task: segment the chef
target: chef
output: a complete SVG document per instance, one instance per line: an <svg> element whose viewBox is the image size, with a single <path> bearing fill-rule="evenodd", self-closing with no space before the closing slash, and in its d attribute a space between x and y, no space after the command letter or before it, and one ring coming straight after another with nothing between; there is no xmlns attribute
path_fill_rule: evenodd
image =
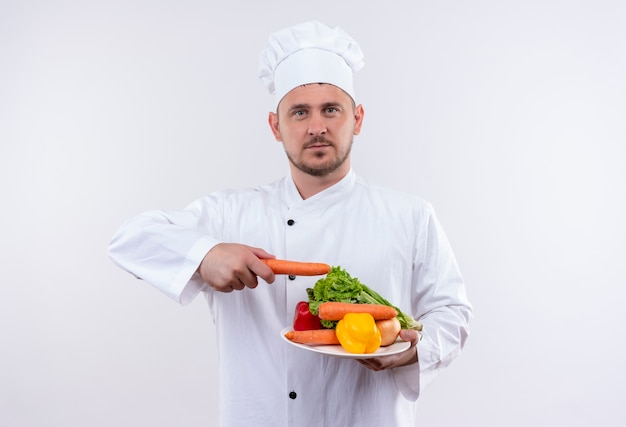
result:
<svg viewBox="0 0 626 427"><path fill-rule="evenodd" d="M468 336L472 311L453 252L431 204L417 196L372 185L353 170L350 155L354 137L360 133L364 119L364 107L358 103L353 82L354 73L363 67L363 54L357 42L341 29L314 22L307 22L273 33L261 57L260 78L275 99L276 109L268 114L269 129L285 151L291 174L275 182L248 189L214 192L177 211L151 211L139 215L122 225L109 244L111 261L184 305L202 294L206 299L215 324L220 376L220 419L223 426L416 426L419 422L414 403L425 387L460 354ZM411 329L400 332L409 347L398 354L356 360L310 351L288 344L281 336L281 331L292 324L296 303L307 299L306 291L319 277L275 275L261 259L274 258L337 264L423 324L421 335Z"/></svg>

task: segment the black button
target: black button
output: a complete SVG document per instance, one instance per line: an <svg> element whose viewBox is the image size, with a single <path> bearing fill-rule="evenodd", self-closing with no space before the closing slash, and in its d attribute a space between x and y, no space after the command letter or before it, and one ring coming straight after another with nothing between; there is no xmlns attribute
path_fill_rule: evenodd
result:
<svg viewBox="0 0 626 427"><path fill-rule="evenodd" d="M296 392L292 391L289 393L289 397L292 399L296 399L297 396Z"/></svg>
<svg viewBox="0 0 626 427"><path fill-rule="evenodd" d="M291 226L296 222L292 219L289 219L287 222L288 225Z"/></svg>
<svg viewBox="0 0 626 427"><path fill-rule="evenodd" d="M295 280L296 278L296 276L294 275L290 275L287 277L291 280Z"/></svg>

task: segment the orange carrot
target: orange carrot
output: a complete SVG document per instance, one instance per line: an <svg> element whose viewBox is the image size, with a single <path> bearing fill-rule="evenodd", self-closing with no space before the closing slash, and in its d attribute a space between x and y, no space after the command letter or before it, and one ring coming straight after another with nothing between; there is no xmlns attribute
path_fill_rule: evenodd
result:
<svg viewBox="0 0 626 427"><path fill-rule="evenodd" d="M319 319L332 321L341 320L348 313L369 313L373 316L375 320L383 320L390 319L397 316L398 312L393 307L381 304L357 304L338 302L324 302L319 305L318 313Z"/></svg>
<svg viewBox="0 0 626 427"><path fill-rule="evenodd" d="M286 338L293 342L310 345L331 345L340 344L334 329L319 329L315 330L295 331L290 331L285 334Z"/></svg>
<svg viewBox="0 0 626 427"><path fill-rule="evenodd" d="M285 274L297 276L314 276L327 274L331 269L330 265L322 263L301 262L275 259L260 259L270 267L275 274Z"/></svg>

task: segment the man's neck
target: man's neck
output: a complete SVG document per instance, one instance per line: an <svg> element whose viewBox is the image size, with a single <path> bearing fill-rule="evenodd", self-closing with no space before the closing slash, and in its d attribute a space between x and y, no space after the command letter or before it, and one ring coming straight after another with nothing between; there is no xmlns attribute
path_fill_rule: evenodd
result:
<svg viewBox="0 0 626 427"><path fill-rule="evenodd" d="M309 175L299 170L292 166L291 170L292 178L301 197L305 200L323 191L341 181L349 172L349 167L345 168L341 168L331 174L321 177Z"/></svg>

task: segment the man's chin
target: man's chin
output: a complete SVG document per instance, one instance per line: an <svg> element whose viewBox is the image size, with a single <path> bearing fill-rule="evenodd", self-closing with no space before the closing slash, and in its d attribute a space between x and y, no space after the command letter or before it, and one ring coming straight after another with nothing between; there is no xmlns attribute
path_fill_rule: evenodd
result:
<svg viewBox="0 0 626 427"><path fill-rule="evenodd" d="M341 167L341 164L333 163L331 164L317 164L313 165L309 164L303 164L297 167L302 171L312 176L321 177L327 176L335 172Z"/></svg>
<svg viewBox="0 0 626 427"><path fill-rule="evenodd" d="M293 165L299 170L311 176L320 177L324 177L330 175L338 170L343 166L349 156L347 154L343 159L331 158L327 155L319 155L300 162L295 162L290 157L289 159Z"/></svg>

